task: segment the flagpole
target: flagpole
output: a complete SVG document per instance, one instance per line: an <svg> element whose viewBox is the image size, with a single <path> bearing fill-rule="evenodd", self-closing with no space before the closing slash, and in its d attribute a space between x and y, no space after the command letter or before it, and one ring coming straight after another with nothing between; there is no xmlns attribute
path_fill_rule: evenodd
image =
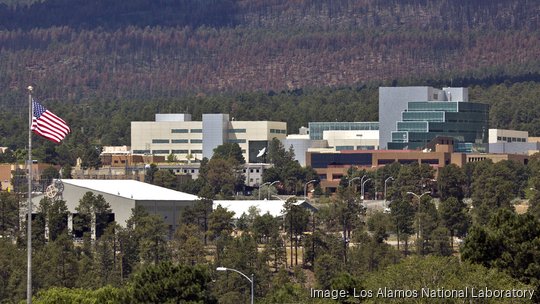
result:
<svg viewBox="0 0 540 304"><path fill-rule="evenodd" d="M27 224L27 303L30 304L32 303L32 226L32 184L32 163L33 165L32 156L32 130L31 130L33 114L32 97L33 86L28 86L29 95L28 100L29 105L28 138L28 158L27 162L28 174L28 201Z"/></svg>

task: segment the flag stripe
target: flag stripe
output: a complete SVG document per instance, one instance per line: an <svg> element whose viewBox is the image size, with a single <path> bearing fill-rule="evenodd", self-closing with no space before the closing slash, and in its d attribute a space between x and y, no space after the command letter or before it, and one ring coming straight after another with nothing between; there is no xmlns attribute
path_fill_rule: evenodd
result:
<svg viewBox="0 0 540 304"><path fill-rule="evenodd" d="M47 109L42 105L39 102L33 101L33 116L31 128L33 132L46 138L56 143L58 143L66 137L71 131L69 127L65 121Z"/></svg>
<svg viewBox="0 0 540 304"><path fill-rule="evenodd" d="M63 129L66 135L70 132L70 129L65 122L61 119L60 119L55 115L49 111L48 110L43 114L42 115L42 120L46 120L47 121L51 124L54 124L54 126L60 128L58 129Z"/></svg>
<svg viewBox="0 0 540 304"><path fill-rule="evenodd" d="M36 130L42 131L40 132L42 133L57 137L60 140L68 134L66 134L60 133L48 127L48 125L37 122L36 125Z"/></svg>
<svg viewBox="0 0 540 304"><path fill-rule="evenodd" d="M55 122L51 121L44 115L42 115L43 118L37 121L37 125L41 127L49 129L49 130L59 134L65 136L70 132L64 128L60 125L56 124Z"/></svg>
<svg viewBox="0 0 540 304"><path fill-rule="evenodd" d="M56 136L52 136L47 133L44 132L40 130L35 129L37 130L33 130L34 133L40 135L45 138L46 138L57 143L61 142L60 141Z"/></svg>

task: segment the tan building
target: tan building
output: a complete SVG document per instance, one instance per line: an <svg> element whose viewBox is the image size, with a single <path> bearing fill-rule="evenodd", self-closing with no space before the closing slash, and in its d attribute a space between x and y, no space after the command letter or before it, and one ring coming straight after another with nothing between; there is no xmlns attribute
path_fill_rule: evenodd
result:
<svg viewBox="0 0 540 304"><path fill-rule="evenodd" d="M144 122L131 122L131 145L133 154L151 154L165 156L173 153L179 161L199 161L204 157L211 158L213 151L216 147L225 143L236 143L241 147L245 160L252 163L263 162L263 158L257 156L261 150L267 146L269 141L275 138L282 140L286 137L287 129L287 122L263 121L240 121L230 120L228 114L203 114L203 121L192 121L190 114L156 114L156 121Z"/></svg>
<svg viewBox="0 0 540 304"><path fill-rule="evenodd" d="M0 164L0 176L1 188L2 190L11 191L15 188L11 183L13 177L13 173L18 169L23 170L20 172L24 172L25 176L23 180L25 181L25 185L20 186L26 189L26 178L27 172L25 164ZM35 184L39 184L43 170L54 165L49 164L39 163L35 163L32 165L32 169L33 179ZM59 166L56 166L56 169L59 169Z"/></svg>
<svg viewBox="0 0 540 304"><path fill-rule="evenodd" d="M494 154L484 153L478 154L452 153L453 149L452 145L445 145L437 144L433 152L428 150L423 151L417 150L385 150L367 151L353 150L333 152L307 152L306 159L308 165L315 169L318 174L321 181L320 185L323 191L335 192L342 177L346 175L349 168L354 167L359 169L374 170L386 165L396 162L402 164L409 164L413 163L422 164L428 164L436 170L450 164L461 166L468 162L475 162L490 159L495 163L504 160L510 160L519 162L523 164L528 164L528 156L521 154Z"/></svg>

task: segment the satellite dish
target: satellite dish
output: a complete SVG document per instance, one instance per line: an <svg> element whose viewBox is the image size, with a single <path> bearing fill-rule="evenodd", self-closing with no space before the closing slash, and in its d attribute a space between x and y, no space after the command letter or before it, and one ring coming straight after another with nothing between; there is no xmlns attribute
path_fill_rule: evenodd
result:
<svg viewBox="0 0 540 304"><path fill-rule="evenodd" d="M54 186L56 185L52 184L48 186L45 191L45 196L50 199L54 199L58 194L58 189Z"/></svg>
<svg viewBox="0 0 540 304"><path fill-rule="evenodd" d="M255 157L261 157L265 154L266 150L266 147L262 148L264 149L259 150L259 152L257 156Z"/></svg>
<svg viewBox="0 0 540 304"><path fill-rule="evenodd" d="M45 191L45 196L51 199L54 199L63 194L64 187L63 183L59 180L56 180L48 186Z"/></svg>

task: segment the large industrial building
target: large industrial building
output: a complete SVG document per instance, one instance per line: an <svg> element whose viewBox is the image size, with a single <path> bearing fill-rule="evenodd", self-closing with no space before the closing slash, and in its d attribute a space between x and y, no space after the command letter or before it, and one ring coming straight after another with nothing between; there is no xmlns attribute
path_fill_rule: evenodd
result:
<svg viewBox="0 0 540 304"><path fill-rule="evenodd" d="M454 138L455 142L454 147L456 151L471 152L484 148L488 141L489 105L469 102L467 88L449 88L437 89L430 87L380 87L379 92L379 115L380 145L381 149L416 149L421 148L438 136L445 136Z"/></svg>
<svg viewBox="0 0 540 304"><path fill-rule="evenodd" d="M202 114L202 121L191 121L191 114L156 114L155 121L131 122L131 146L133 154L149 154L166 156L172 154L176 156L178 160L199 161L204 157L211 158L213 154L213 150L220 145L227 143L236 143L241 147L246 163L257 163L264 162L263 158L259 156L259 152L268 146L268 142L275 138L281 140L285 139L287 131L287 122L265 121L238 121L229 119L229 114Z"/></svg>
<svg viewBox="0 0 540 304"><path fill-rule="evenodd" d="M68 229L73 230L73 218L77 216L77 208L82 197L88 192L92 192L95 196L101 195L110 206L112 211L110 218L115 221L121 226L125 227L128 220L132 214L132 209L138 206L145 208L151 214L155 214L162 218L169 229L169 234L172 235L176 229L183 209L194 204L199 199L197 196L133 180L109 180L87 179L65 179L61 181L63 188L58 194L59 198L65 200L68 210L70 214L67 220ZM42 194L33 198L34 207L33 212L36 212L40 201L46 194ZM99 237L99 234L93 226L91 232L92 238Z"/></svg>

